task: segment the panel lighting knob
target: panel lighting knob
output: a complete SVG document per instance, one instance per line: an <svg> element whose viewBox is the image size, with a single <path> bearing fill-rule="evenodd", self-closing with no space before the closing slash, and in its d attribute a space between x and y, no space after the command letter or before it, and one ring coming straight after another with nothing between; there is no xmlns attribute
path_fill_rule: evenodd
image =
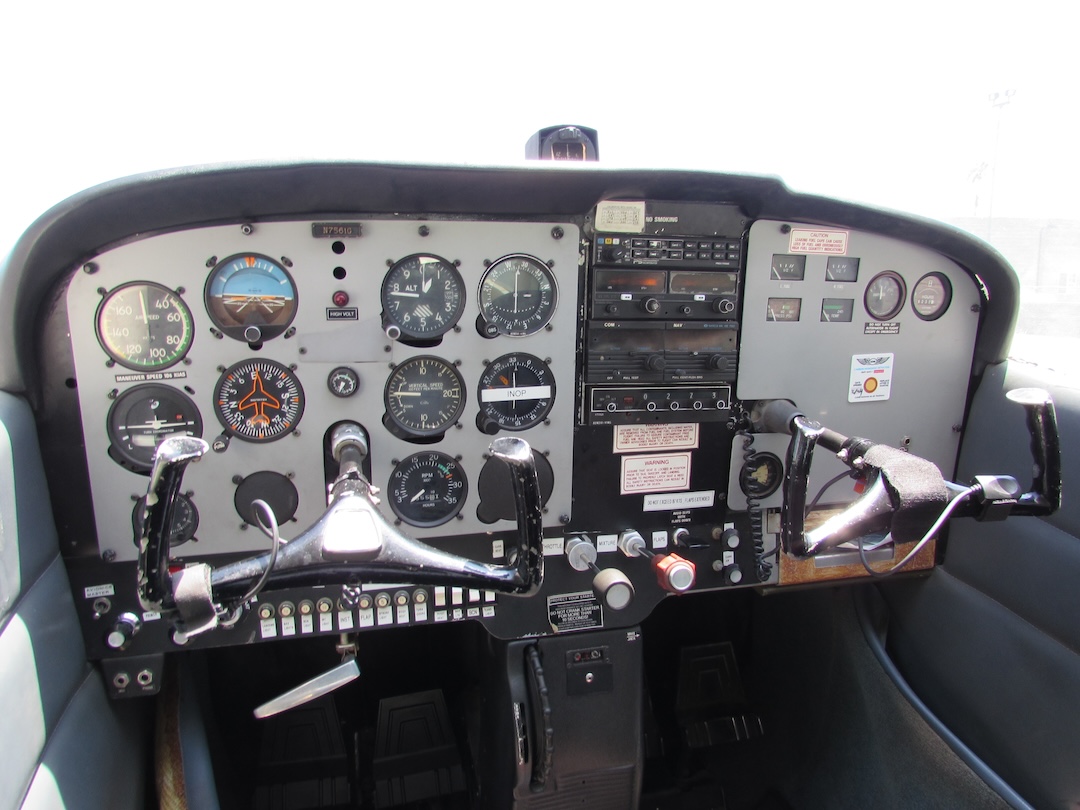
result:
<svg viewBox="0 0 1080 810"><path fill-rule="evenodd" d="M729 566L724 573L724 580L729 585L736 585L742 582L743 576L741 569L737 566Z"/></svg>
<svg viewBox="0 0 1080 810"><path fill-rule="evenodd" d="M657 299L649 297L643 301L642 306L646 313L653 314L659 311L661 304Z"/></svg>

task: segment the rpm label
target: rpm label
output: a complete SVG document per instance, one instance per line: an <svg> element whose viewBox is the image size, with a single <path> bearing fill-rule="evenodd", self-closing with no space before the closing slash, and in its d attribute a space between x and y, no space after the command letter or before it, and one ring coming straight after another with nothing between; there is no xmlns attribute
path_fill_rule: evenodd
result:
<svg viewBox="0 0 1080 810"><path fill-rule="evenodd" d="M651 493L684 490L690 487L691 452L669 454L647 455L623 457L621 469L621 494Z"/></svg>
<svg viewBox="0 0 1080 810"><path fill-rule="evenodd" d="M852 356L848 393L848 401L852 403L860 402L889 400L891 394L893 373L894 353L866 353Z"/></svg>

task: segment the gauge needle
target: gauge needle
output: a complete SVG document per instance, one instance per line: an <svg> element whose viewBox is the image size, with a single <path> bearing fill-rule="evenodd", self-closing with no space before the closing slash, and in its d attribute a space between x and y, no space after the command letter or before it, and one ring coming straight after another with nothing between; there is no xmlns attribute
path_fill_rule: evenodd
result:
<svg viewBox="0 0 1080 810"><path fill-rule="evenodd" d="M403 297L420 298L420 293L401 291L393 291L388 294L396 297Z"/></svg>
<svg viewBox="0 0 1080 810"><path fill-rule="evenodd" d="M514 289L513 293L514 299L514 313L516 314L518 310L518 293L519 279L520 271L515 270L514 283Z"/></svg>
<svg viewBox="0 0 1080 810"><path fill-rule="evenodd" d="M403 397L406 396L422 396L422 393L420 392L396 391L398 392L391 392L391 396Z"/></svg>
<svg viewBox="0 0 1080 810"><path fill-rule="evenodd" d="M140 301L142 313L144 324L149 325L148 315L147 311L145 295L145 291L140 292Z"/></svg>
<svg viewBox="0 0 1080 810"><path fill-rule="evenodd" d="M432 284L432 280L426 280L425 270L422 264L421 268L422 272L422 284L421 286L422 292L426 294L429 290Z"/></svg>
<svg viewBox="0 0 1080 810"><path fill-rule="evenodd" d="M410 502L414 502L421 498L426 492L426 489L420 489L411 499L410 497Z"/></svg>

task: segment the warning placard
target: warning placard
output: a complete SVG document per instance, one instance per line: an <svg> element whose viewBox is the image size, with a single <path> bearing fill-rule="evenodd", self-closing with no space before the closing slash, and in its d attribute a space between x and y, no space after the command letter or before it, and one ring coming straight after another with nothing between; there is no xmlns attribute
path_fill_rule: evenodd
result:
<svg viewBox="0 0 1080 810"><path fill-rule="evenodd" d="M883 401L891 397L894 357L893 353L881 354L867 353L852 355L851 372L848 393L848 402Z"/></svg>
<svg viewBox="0 0 1080 810"><path fill-rule="evenodd" d="M555 633L559 633L598 628L603 627L603 616L602 607L594 594L590 591L549 596L547 600L550 625Z"/></svg>
<svg viewBox="0 0 1080 810"><path fill-rule="evenodd" d="M631 425L619 425L615 427L613 452L618 453L648 451L684 450L698 448L699 424L687 424Z"/></svg>
<svg viewBox="0 0 1080 810"><path fill-rule="evenodd" d="M690 485L691 452L667 454L628 456L622 458L621 485L621 494L629 494L674 491L688 489Z"/></svg>
<svg viewBox="0 0 1080 810"><path fill-rule="evenodd" d="M844 255L847 251L849 233L845 231L815 230L806 229L793 229L790 234L789 253Z"/></svg>

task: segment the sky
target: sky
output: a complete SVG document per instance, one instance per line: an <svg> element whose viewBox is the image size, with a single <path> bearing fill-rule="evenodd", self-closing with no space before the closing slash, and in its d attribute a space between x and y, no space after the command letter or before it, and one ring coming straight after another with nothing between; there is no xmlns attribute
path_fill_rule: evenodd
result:
<svg viewBox="0 0 1080 810"><path fill-rule="evenodd" d="M599 129L601 163L613 166L674 167L776 175L798 190L856 200L944 219L976 216L1080 218L1072 35L1056 5L1037 3L769 4L685 3L678 0L653 6L624 3L386 3L254 4L204 3L4 4L0 14L0 108L5 112L0 167L0 255L41 212L73 193L109 179L161 168L226 161L297 158L504 164L521 162L527 137L545 125L575 123ZM1005 107L992 107L990 95L1013 91Z"/></svg>

